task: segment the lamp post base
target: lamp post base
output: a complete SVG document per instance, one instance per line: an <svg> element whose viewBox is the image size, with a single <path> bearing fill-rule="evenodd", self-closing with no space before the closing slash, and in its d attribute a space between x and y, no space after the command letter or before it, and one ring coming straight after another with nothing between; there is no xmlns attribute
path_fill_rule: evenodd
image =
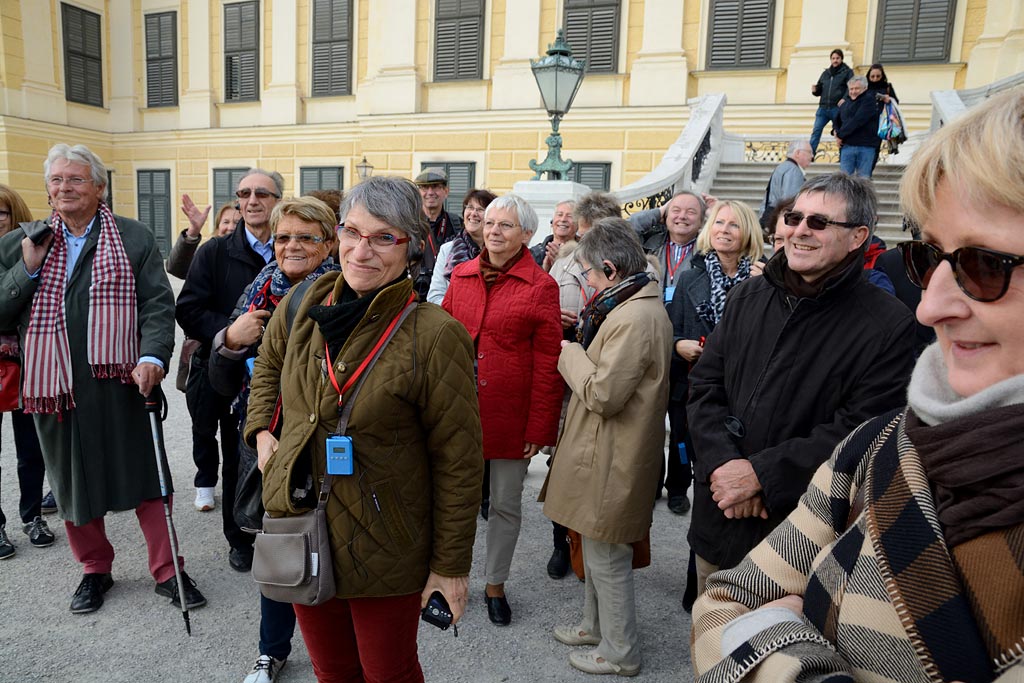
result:
<svg viewBox="0 0 1024 683"><path fill-rule="evenodd" d="M532 180L541 180L542 174L547 173L547 180L567 180L567 175L573 164L572 160L563 160L561 156L562 138L556 130L545 139L548 149L546 158L538 164L536 160L529 161L530 169L536 173Z"/></svg>

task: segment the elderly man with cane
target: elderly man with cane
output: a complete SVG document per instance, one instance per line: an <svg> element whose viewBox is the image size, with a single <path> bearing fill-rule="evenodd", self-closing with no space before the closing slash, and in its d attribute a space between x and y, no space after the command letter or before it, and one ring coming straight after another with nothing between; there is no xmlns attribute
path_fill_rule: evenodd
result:
<svg viewBox="0 0 1024 683"><path fill-rule="evenodd" d="M26 413L33 413L46 465L74 558L82 564L84 574L69 606L74 614L99 610L113 581L110 574L115 552L105 533L104 516L108 511L134 510L146 540L150 572L156 581L155 592L181 608L175 565L184 561L173 553L163 507L152 434L143 399L159 385L171 355L174 335L174 300L152 232L142 223L114 215L102 201L106 190L106 168L86 146L58 144L52 147L44 164L45 183L54 212L47 220L25 223L0 239L0 329L18 329L23 351L23 400ZM182 570L186 608L202 606L206 600Z"/></svg>

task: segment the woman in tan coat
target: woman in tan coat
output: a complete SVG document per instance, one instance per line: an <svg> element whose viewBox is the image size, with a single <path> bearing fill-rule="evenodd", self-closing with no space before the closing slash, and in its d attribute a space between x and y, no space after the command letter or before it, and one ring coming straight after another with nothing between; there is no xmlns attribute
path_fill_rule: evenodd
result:
<svg viewBox="0 0 1024 683"><path fill-rule="evenodd" d="M570 665L587 673L634 675L640 670L640 651L635 610L631 543L644 539L651 524L655 490L664 451L664 419L668 398L668 374L673 332L655 280L646 272L647 262L635 231L622 219L609 218L598 221L580 241L575 253L589 284L598 294L583 311L578 343L564 342L557 367L572 391L565 424L541 497L546 515L554 521L581 533L586 582L583 620L576 626L555 628L554 638L567 645L596 645L594 649L570 653Z"/></svg>

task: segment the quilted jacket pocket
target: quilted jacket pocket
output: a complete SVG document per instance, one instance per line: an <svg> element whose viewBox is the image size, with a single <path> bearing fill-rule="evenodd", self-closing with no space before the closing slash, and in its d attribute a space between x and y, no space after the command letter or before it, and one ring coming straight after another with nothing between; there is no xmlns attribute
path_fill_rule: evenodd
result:
<svg viewBox="0 0 1024 683"><path fill-rule="evenodd" d="M390 480L384 480L371 485L371 490L374 496L382 520L390 538L399 548L407 548L413 544L413 537L404 519L399 498Z"/></svg>

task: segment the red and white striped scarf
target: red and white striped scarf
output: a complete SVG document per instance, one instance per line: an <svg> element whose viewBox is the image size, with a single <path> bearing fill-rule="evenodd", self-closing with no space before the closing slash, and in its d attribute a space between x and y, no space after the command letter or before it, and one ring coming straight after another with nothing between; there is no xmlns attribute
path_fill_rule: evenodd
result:
<svg viewBox="0 0 1024 683"><path fill-rule="evenodd" d="M65 305L68 260L63 221L56 212L50 217L55 239L42 268L24 340L23 399L25 413L53 413L75 407L70 347L68 338ZM135 279L112 212L102 203L98 212L99 232L89 291L87 356L94 378L115 378L126 384L132 382L131 373L138 361L139 347Z"/></svg>

